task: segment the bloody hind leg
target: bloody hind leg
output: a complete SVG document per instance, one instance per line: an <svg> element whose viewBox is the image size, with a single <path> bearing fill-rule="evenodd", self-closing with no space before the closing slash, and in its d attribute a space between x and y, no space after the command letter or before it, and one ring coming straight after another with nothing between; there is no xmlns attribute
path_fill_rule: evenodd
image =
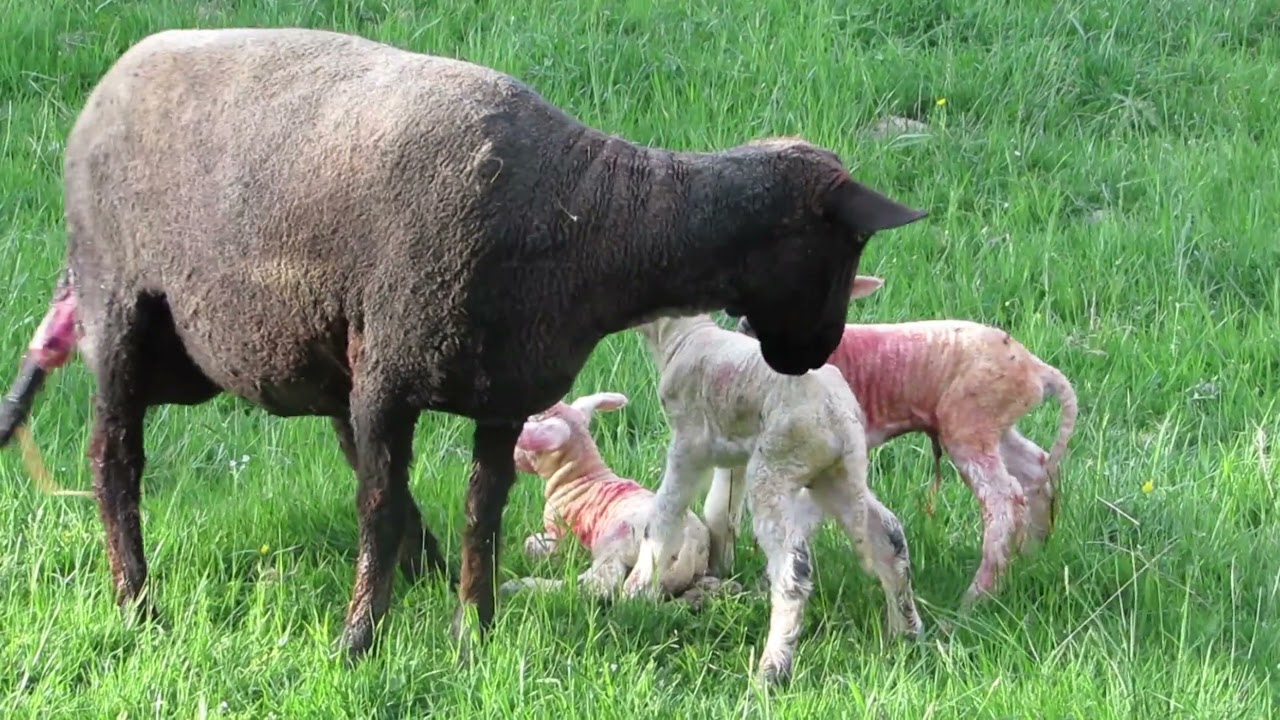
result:
<svg viewBox="0 0 1280 720"><path fill-rule="evenodd" d="M452 627L452 635L459 643L463 657L467 657L467 612L474 607L479 623L479 634L482 640L493 620L495 607L495 575L498 565L502 515L515 479L514 452L515 444L523 423L489 423L477 421L473 436L473 467L466 500L466 524L463 536L461 577L459 587L459 604Z"/></svg>
<svg viewBox="0 0 1280 720"><path fill-rule="evenodd" d="M1045 451L1014 428L1010 428L1001 438L1000 453L1011 475L1019 481L1026 499L1028 519L1020 544L1021 553L1029 552L1046 540L1054 527L1055 489L1045 467L1048 455Z"/></svg>
<svg viewBox="0 0 1280 720"><path fill-rule="evenodd" d="M145 368L142 331L144 308L136 297L105 304L97 332L97 350L95 366L96 387L93 397L94 418L90 442L89 457L100 518L104 526L107 552L118 603L124 610L135 604L146 615L151 615L149 602L141 597L148 570L144 553L139 508L142 475L145 464L143 429L146 406L144 379Z"/></svg>
<svg viewBox="0 0 1280 720"><path fill-rule="evenodd" d="M398 564L403 577L412 584L420 577L424 569L448 577L450 584L456 587L456 578L448 573L445 561L436 538L422 520L420 509L412 497L411 491L407 490L407 517L405 521L405 532L398 551ZM359 468L354 434L349 418L335 416L331 421L341 450L349 466L354 470Z"/></svg>
<svg viewBox="0 0 1280 720"><path fill-rule="evenodd" d="M374 629L390 604L394 563L404 538L411 499L408 493L408 471L412 456L412 440L418 412L391 400L399 395L371 377L358 377L352 393L351 420L355 465L358 484L357 499L360 533L355 582L346 620L343 641L353 658L364 654L372 646Z"/></svg>
<svg viewBox="0 0 1280 720"><path fill-rule="evenodd" d="M1026 515L1026 504L1021 485L1007 470L994 442L967 444L962 440L943 437L943 443L961 475L974 493L982 509L983 526L982 559L974 578L961 603L965 609L972 607L980 598L994 592L1009 564L1015 548L1015 540L1021 537Z"/></svg>
<svg viewBox="0 0 1280 720"><path fill-rule="evenodd" d="M102 304L102 315L91 319L96 328L92 363L97 385L94 395L94 415L89 454L100 517L106 533L107 552L119 604L123 607L135 602L148 618L156 616L152 604L141 598L148 571L144 553L139 508L141 496L141 478L145 464L143 441L144 416L148 407L167 404L194 405L205 402L219 393L221 389L204 375L189 357L174 329L164 298L151 296Z"/></svg>

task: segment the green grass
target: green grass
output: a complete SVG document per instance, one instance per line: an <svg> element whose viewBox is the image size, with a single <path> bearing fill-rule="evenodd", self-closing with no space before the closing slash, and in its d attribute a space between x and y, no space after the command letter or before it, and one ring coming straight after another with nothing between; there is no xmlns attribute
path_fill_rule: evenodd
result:
<svg viewBox="0 0 1280 720"><path fill-rule="evenodd" d="M1276 484L1280 374L1280 207L1272 199L1280 152L1280 1L911 0L711 3L449 0L438 2L63 0L43 4L0 0L0 287L5 288L0 363L15 363L43 313L64 252L60 176L62 142L87 92L120 52L150 31L181 26L297 25L348 30L409 48L471 59L515 74L588 123L642 142L687 149L721 148L765 134L798 134L839 151L860 179L933 213L926 221L872 240L862 271L886 277L888 286L850 312L864 321L952 316L1000 324L1074 380L1083 412L1065 469L1062 512L1049 546L1017 565L998 601L963 619L955 611L978 560L977 504L950 466L935 519L920 510L931 472L926 439L904 437L873 453L871 484L906 524L926 626L954 623L955 634L913 647L882 642L883 597L831 525L817 540L818 576L792 686L764 695L749 680L768 619L763 599L725 599L702 610L625 603L604 609L570 592L503 603L490 645L472 667L454 665L446 630L456 599L439 584L398 585L378 654L350 671L334 651L352 581L355 542L354 481L324 420L277 420L226 397L197 409L159 409L150 418L143 518L153 593L171 621L166 631L124 627L111 600L101 527L91 500L41 496L11 450L0 455L0 516L7 548L0 556L0 716L15 717L401 717L460 712L476 717L1225 718L1271 716L1280 702L1280 528ZM574 393L622 390L633 404L596 420L600 446L618 472L656 485L666 432L649 363L634 332L608 337L579 378ZM421 422L412 487L456 568L470 436L468 422L434 414ZM31 427L61 483L87 489L86 437L91 379L78 361L53 377L37 404ZM539 482L523 476L506 513L503 573L572 575L585 566L585 552L538 564L520 556L521 540L540 525ZM929 123L929 136L876 141L861 131L888 113ZM1052 402L1023 425L1046 444L1058 419ZM739 543L740 569L754 580L763 560L747 535Z"/></svg>

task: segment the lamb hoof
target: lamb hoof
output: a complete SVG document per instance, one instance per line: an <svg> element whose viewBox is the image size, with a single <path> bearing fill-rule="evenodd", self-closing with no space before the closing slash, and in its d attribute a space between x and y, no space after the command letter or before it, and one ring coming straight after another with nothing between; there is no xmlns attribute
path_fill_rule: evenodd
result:
<svg viewBox="0 0 1280 720"><path fill-rule="evenodd" d="M700 589L690 589L680 596L680 600L688 606L691 612L696 613L701 611L706 601L707 593Z"/></svg>
<svg viewBox="0 0 1280 720"><path fill-rule="evenodd" d="M990 597L990 590L982 588L975 584L967 589L960 603L959 611L961 615L968 615L981 604Z"/></svg>
<svg viewBox="0 0 1280 720"><path fill-rule="evenodd" d="M649 573L633 572L624 583L623 593L626 598L636 600L655 601L659 596L659 588Z"/></svg>
<svg viewBox="0 0 1280 720"><path fill-rule="evenodd" d="M524 552L526 556L531 559L540 559L549 556L554 548L539 535L535 534L527 537L524 544Z"/></svg>
<svg viewBox="0 0 1280 720"><path fill-rule="evenodd" d="M509 596L527 589L533 588L533 583L529 582L533 578L520 578L507 581L501 584L498 589L498 594L502 596Z"/></svg>
<svg viewBox="0 0 1280 720"><path fill-rule="evenodd" d="M788 683L791 679L792 668L790 660L785 660L773 661L765 660L762 663L759 673L759 678L765 686L772 687L779 687Z"/></svg>
<svg viewBox="0 0 1280 720"><path fill-rule="evenodd" d="M740 582L732 580L723 580L713 575L707 575L700 578L695 582L694 587L701 591L711 594L718 595L735 595L741 593L743 588Z"/></svg>

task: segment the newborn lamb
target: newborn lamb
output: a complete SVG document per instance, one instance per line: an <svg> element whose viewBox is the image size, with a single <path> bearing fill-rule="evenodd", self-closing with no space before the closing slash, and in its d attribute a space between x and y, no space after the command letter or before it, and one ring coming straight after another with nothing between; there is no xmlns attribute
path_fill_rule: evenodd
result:
<svg viewBox="0 0 1280 720"><path fill-rule="evenodd" d="M856 398L834 368L822 367L801 376L781 376L762 362L755 339L718 327L707 314L688 318L661 318L639 327L660 370L659 395L672 430L664 477L654 499L637 561L624 586L630 596L653 592L655 578L666 578L679 521L714 466L743 469L756 540L766 556L772 608L768 635L759 670L768 683L788 678L811 584L811 562L808 539L826 513L835 517L860 554L863 568L878 575L888 602L890 629L918 636L923 627L915 606L908 549L899 520L866 488L866 444ZM733 505L708 498L707 524L711 534L713 559L731 551L730 525L722 511L713 516L709 508Z"/></svg>
<svg viewBox="0 0 1280 720"><path fill-rule="evenodd" d="M525 542L525 553L533 557L554 554L567 528L592 553L592 566L578 577L579 584L600 596L612 595L622 584L639 551L640 533L653 492L633 480L618 477L604 462L589 431L594 410L610 411L626 406L628 399L624 394L607 392L584 396L569 404L559 402L541 414L530 417L518 438L514 457L516 468L545 479L544 533L532 535ZM672 596L687 592L706 574L709 542L707 527L691 510L685 514L680 545L662 582L665 594ZM505 582L500 590L507 594L523 589L548 589L561 587L562 580L529 577ZM716 585L708 579L692 592L699 592L704 585Z"/></svg>
<svg viewBox="0 0 1280 720"><path fill-rule="evenodd" d="M855 394L864 413L868 448L873 448L897 436L920 431L931 437L935 454L935 490L941 474L936 465L944 448L982 507L984 528L982 561L962 603L968 608L982 595L992 593L1008 566L1016 537L1023 553L1047 538L1054 524L1056 475L1077 419L1078 405L1072 385L1060 371L1037 358L1006 331L962 320L934 320L885 324L847 324L841 343L828 361L837 368ZM1016 430L1015 423L1049 395L1059 397L1061 417L1057 438L1048 453ZM851 297L867 297L884 284L878 277L856 276ZM750 323L745 318L738 322L738 331L751 336ZM733 480L718 474L712 486L715 493L728 492L713 487Z"/></svg>

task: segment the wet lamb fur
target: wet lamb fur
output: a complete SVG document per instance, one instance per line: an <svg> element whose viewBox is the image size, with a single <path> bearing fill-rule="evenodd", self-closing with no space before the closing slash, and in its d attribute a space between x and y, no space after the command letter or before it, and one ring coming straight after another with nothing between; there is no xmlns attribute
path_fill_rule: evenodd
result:
<svg viewBox="0 0 1280 720"><path fill-rule="evenodd" d="M833 153L798 140L770 140L702 154L643 147L585 126L506 74L462 61L416 54L350 35L307 29L164 30L126 50L92 91L66 142L67 283L74 288L78 350L96 379L90 461L118 601L123 608L150 609L139 509L145 411L164 404L195 405L229 391L278 416L328 416L358 481L359 549L343 641L355 657L367 650L391 596L393 562L411 577L446 565L408 490L415 422L424 409L453 413L475 421L454 637L462 641L468 607L478 616L480 639L492 622L501 518L515 474L511 452L524 419L563 396L601 338L658 316L719 308L752 319L766 363L781 373L802 373L821 364L835 347L848 305L847 286L870 235L926 216L854 182ZM26 363L10 397L5 436L29 414L38 368Z"/></svg>
<svg viewBox="0 0 1280 720"><path fill-rule="evenodd" d="M834 367L821 367L801 376L781 376L761 361L756 340L716 325L709 315L691 317L658 319L638 327L659 370L658 395L672 431L663 478L655 496L637 561L623 588L631 596L650 595L666 573L681 517L715 468L735 469L746 491L736 488L737 501L724 495L723 484L708 495L704 517L711 536L711 575L724 578L731 574L733 544L744 501L750 502L755 540L766 556L771 610L768 635L759 666L762 679L772 684L789 678L807 600L812 587L809 537L826 514L836 519L854 545L865 571L878 577L886 595L889 630L919 638L923 627L915 605L908 546L898 519L866 486L866 444L857 400Z"/></svg>
<svg viewBox="0 0 1280 720"><path fill-rule="evenodd" d="M517 470L538 475L544 482L544 532L527 537L524 552L531 557L548 557L557 551L566 537L578 539L591 553L592 565L578 576L578 584L597 597L609 599L617 593L638 556L641 537L653 491L632 479L619 477L605 464L589 428L595 412L616 410L629 403L625 394L603 391L581 397L571 403L559 402L543 413L530 417L517 441L515 456ZM700 518L690 509L679 531L682 537L667 574L663 576L663 594L698 604L704 592L720 589L718 579L706 577L709 547L709 532ZM505 582L499 590L505 594L525 590L543 590L563 587L563 579L527 577Z"/></svg>
<svg viewBox="0 0 1280 720"><path fill-rule="evenodd" d="M929 320L895 323L847 325L840 345L830 359L858 398L867 424L867 445L871 449L903 434L920 432L930 436L935 464L933 494L941 480L939 461L944 450L982 507L983 526L982 560L961 602L965 610L996 591L1015 553L1027 553L1048 538L1055 524L1058 474L1077 420L1078 402L1072 385L1061 371L1041 360L1004 330L962 320ZM1061 407L1058 434L1048 452L1019 432L1015 424L1048 397L1057 397ZM851 298L866 298L884 285L880 277L856 276ZM717 470L711 493L729 494L738 478ZM752 337L750 322L745 318L738 320L737 331Z"/></svg>

